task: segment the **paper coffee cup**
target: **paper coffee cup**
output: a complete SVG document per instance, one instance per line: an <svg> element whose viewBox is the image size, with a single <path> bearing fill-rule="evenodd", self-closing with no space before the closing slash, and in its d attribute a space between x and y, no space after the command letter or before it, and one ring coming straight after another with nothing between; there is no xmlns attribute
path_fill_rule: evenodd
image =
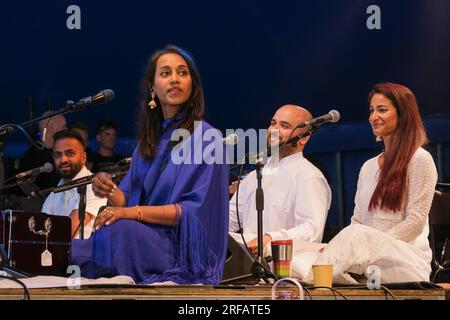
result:
<svg viewBox="0 0 450 320"><path fill-rule="evenodd" d="M331 288L332 286L333 274L333 265L331 264L325 264L321 265L314 265L312 266L313 272L313 281L314 287L326 287Z"/></svg>

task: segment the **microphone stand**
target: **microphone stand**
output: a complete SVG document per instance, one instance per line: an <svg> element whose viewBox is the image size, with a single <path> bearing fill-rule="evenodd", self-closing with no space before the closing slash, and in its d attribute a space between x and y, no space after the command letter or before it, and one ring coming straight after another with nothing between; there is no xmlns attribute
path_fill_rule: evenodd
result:
<svg viewBox="0 0 450 320"><path fill-rule="evenodd" d="M264 193L262 187L262 169L264 165L261 160L256 163L257 187L255 197L256 202L257 218L257 225L258 233L257 237L258 247L258 253L255 262L253 263L252 270L253 278L257 280L261 279L266 280L271 277L266 271L269 267L263 255L263 221L264 199Z"/></svg>
<svg viewBox="0 0 450 320"><path fill-rule="evenodd" d="M17 130L18 130L18 127L24 128L27 127L34 125L43 120L53 117L57 115L64 114L77 110L73 101L69 100L66 104L65 107L55 111L53 113L35 118L31 120L24 122L18 125L4 125L0 126L0 147L4 146L2 141L4 137L12 133Z"/></svg>
<svg viewBox="0 0 450 320"><path fill-rule="evenodd" d="M3 154L1 149L0 151L0 212L3 208L3 194L2 190L3 190L5 169L4 167Z"/></svg>
<svg viewBox="0 0 450 320"><path fill-rule="evenodd" d="M263 255L264 248L263 247L263 221L264 199L264 192L262 186L262 171L264 164L259 159L256 164L257 189L255 195L257 215L257 229L258 233L257 237L258 247L258 253L254 263L253 262L252 270L253 278L257 280L261 279L266 280L274 277L265 270L270 270L267 261ZM314 134L317 130L316 126L301 134L296 136L289 139L278 147L278 152L283 148L290 144L295 147L298 141L302 138ZM272 154L271 149L267 150Z"/></svg>
<svg viewBox="0 0 450 320"><path fill-rule="evenodd" d="M450 183L439 183L439 181L436 185L436 188L442 188L446 189L445 188L449 189L450 187Z"/></svg>
<svg viewBox="0 0 450 320"><path fill-rule="evenodd" d="M103 103L107 103L114 99L114 92L109 89L102 91L91 97L85 98L81 100L76 103L71 100L67 101L64 107L50 114L41 116L28 121L22 123L18 125L16 124L8 124L0 125L0 157L5 147L4 139L12 133L18 130L22 131L30 143L31 144L41 149L31 138L30 136L23 128L36 124L41 121L52 117L57 115L86 109L88 107L97 104ZM3 205L2 200L3 181L0 181L0 205ZM1 156L0 158L0 165L2 165Z"/></svg>
<svg viewBox="0 0 450 320"><path fill-rule="evenodd" d="M290 144L294 147L296 147L298 141L302 138L312 135L316 133L318 129L318 127L314 126L312 126L311 129L299 135L293 137L287 140L280 148L280 149L285 146Z"/></svg>
<svg viewBox="0 0 450 320"><path fill-rule="evenodd" d="M65 107L50 114L41 116L17 125L18 124L10 124L0 125L0 156L5 147L5 139L11 134L18 130L22 131L25 135L30 144L35 145L35 143L28 134L23 128L31 126L38 123L43 120L53 117L57 115L64 114L75 111L84 109L68 99L66 103ZM3 181L1 181L0 188L0 201L2 198L2 190L15 186L8 185L7 187L3 187ZM32 191L32 195L39 195L39 192ZM36 187L32 185L32 189L37 189ZM0 165L4 166L3 165L0 158ZM20 181L17 185L23 185ZM3 205L2 200L0 204Z"/></svg>
<svg viewBox="0 0 450 320"><path fill-rule="evenodd" d="M4 141L5 137L12 133L16 130L20 130L26 135L28 140L32 142L32 141L28 134L24 130L23 128L33 125L41 121L52 117L61 114L65 114L71 112L82 110L94 105L102 103L107 103L114 99L114 92L109 89L100 92L93 96L82 99L76 103L71 100L67 101L65 106L59 110L47 115L44 115L18 125L14 124L10 124L0 125L0 151L2 151L4 147Z"/></svg>
<svg viewBox="0 0 450 320"><path fill-rule="evenodd" d="M46 189L41 192L43 194L47 194L51 192L56 193L63 192L77 187L77 192L79 195L78 216L79 222L79 231L80 239L84 239L84 227L86 204L86 197L87 185L91 183L93 178L96 175L89 175L69 182L63 185L52 188Z"/></svg>
<svg viewBox="0 0 450 320"><path fill-rule="evenodd" d="M53 188L46 189L41 192L43 194L47 194L51 192L56 193L63 192L77 187L77 192L79 196L78 216L80 228L80 239L84 239L84 227L86 204L86 195L87 185L92 183L92 179L96 176L94 174L92 175L86 176L69 182L63 185ZM120 176L126 174L129 167L129 165L124 165L126 166L119 167L111 173L112 179Z"/></svg>
<svg viewBox="0 0 450 320"><path fill-rule="evenodd" d="M36 180L37 175L32 175L22 178L18 178L16 182L10 183L0 187L0 193L7 189L13 188L19 186L24 193L29 197L37 198L42 200L43 198L42 194L38 187L34 184L35 178Z"/></svg>
<svg viewBox="0 0 450 320"><path fill-rule="evenodd" d="M41 193L42 195L46 195L52 192L55 193L63 192L70 189L90 184L95 176L95 174L91 174L93 175L86 176L75 180L73 180L63 185L42 190ZM117 168L115 170L108 172L111 176L112 178L116 178L126 174L129 167L129 165L125 165Z"/></svg>
<svg viewBox="0 0 450 320"><path fill-rule="evenodd" d="M26 278L31 277L31 275L27 273L17 269L12 266L10 260L6 251L3 244L0 244L0 271L10 275L11 277L16 278Z"/></svg>
<svg viewBox="0 0 450 320"><path fill-rule="evenodd" d="M79 195L79 205L78 209L79 227L79 236L82 241L84 238L84 223L85 219L86 201L86 196L87 184L76 187Z"/></svg>

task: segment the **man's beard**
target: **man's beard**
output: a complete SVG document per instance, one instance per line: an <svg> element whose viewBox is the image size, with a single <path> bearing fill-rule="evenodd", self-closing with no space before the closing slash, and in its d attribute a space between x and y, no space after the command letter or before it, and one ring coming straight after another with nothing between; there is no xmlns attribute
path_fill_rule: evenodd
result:
<svg viewBox="0 0 450 320"><path fill-rule="evenodd" d="M67 171L62 171L61 168L62 165L61 164L58 168L58 172L64 179L71 180L81 171L82 165L81 163L72 163L71 166L72 166L71 170Z"/></svg>
<svg viewBox="0 0 450 320"><path fill-rule="evenodd" d="M271 144L269 139L267 142L267 155L268 157L272 156L276 156L278 154L279 157L283 157L291 152L293 147L289 144L285 145L286 141L285 140L281 140L277 142L275 142Z"/></svg>

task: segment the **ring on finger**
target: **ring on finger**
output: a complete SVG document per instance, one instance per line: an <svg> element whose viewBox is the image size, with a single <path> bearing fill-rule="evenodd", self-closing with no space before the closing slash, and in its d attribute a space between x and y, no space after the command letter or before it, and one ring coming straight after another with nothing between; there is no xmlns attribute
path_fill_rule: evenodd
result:
<svg viewBox="0 0 450 320"><path fill-rule="evenodd" d="M117 188L118 187L114 184L112 188L110 189L109 196L112 196L115 191Z"/></svg>

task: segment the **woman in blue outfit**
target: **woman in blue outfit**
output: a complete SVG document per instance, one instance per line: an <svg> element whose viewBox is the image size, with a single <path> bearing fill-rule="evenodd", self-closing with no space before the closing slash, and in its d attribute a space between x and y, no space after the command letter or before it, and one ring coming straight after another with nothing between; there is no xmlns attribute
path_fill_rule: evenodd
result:
<svg viewBox="0 0 450 320"><path fill-rule="evenodd" d="M220 139L216 139L206 162L202 152L211 142L204 142L202 138L204 131L214 129L202 120L204 109L204 101L200 78L190 54L175 46L168 46L150 58L142 83L143 97L138 115L139 129L137 146L133 153L131 167L118 188L107 173L99 173L93 180L93 191L97 196L107 197L109 206L98 215L94 224L95 234L88 240L74 240L72 246L72 263L79 265L83 276L93 278L104 276L129 275L138 283L148 283L170 281L180 284L217 284L221 280L227 247L228 213L228 167L224 158L225 149ZM185 138L172 140L181 135Z"/></svg>

